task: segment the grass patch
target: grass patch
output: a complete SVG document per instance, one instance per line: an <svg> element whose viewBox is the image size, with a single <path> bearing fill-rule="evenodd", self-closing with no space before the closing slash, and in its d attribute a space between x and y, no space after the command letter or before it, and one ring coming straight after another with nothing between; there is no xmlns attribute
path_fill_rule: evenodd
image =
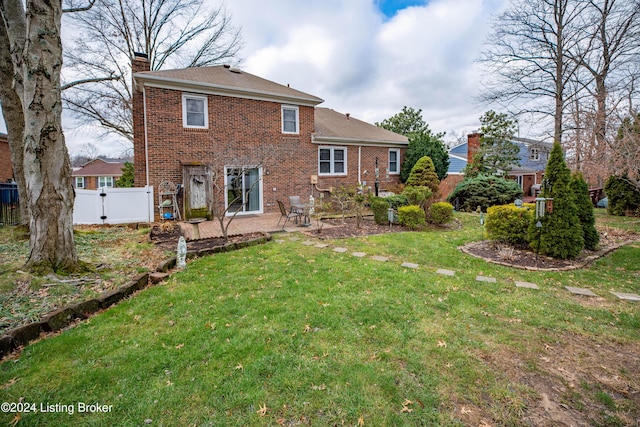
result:
<svg viewBox="0 0 640 427"><path fill-rule="evenodd" d="M540 409L542 392L557 404L565 404L573 418L594 426L640 417L640 406L635 395L614 393L615 381L635 384L638 358L616 359L640 351L638 306L612 297L609 289L638 292L638 248L629 247L599 261L589 269L570 272L528 272L486 263L457 251L456 246L480 238L481 230L474 215L462 215L463 229L446 232L405 233L335 241L330 245L392 257L385 263L307 246L287 240L195 260L164 284L151 288L58 336L26 347L19 359L0 364L0 388L6 401L78 405L79 401L113 406L108 413L24 413L21 420L26 425L140 425L150 419L153 425L226 425L230 426L313 425L463 426L481 424L523 426L535 415L551 416ZM574 297L563 289L565 285L587 287L603 297L596 300ZM539 291L514 288L513 280L531 281L541 286ZM497 284L475 282L476 274L497 277ZM435 268L456 269L456 277L438 276ZM421 264L417 271L400 267L400 260ZM9 423L14 415L0 413L0 423Z"/></svg>

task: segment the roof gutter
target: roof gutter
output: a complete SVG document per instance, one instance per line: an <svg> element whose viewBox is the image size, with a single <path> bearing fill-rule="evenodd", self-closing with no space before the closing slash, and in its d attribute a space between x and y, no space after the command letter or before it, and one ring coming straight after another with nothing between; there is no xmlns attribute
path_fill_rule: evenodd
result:
<svg viewBox="0 0 640 427"><path fill-rule="evenodd" d="M408 141L404 142L384 140L367 140L351 138L320 136L316 134L312 134L312 143L317 144L336 144L345 145L368 146L374 146L397 147L403 148L408 146Z"/></svg>
<svg viewBox="0 0 640 427"><path fill-rule="evenodd" d="M186 80L151 75L144 73L137 73L133 76L138 80L142 82L143 86L151 86L161 88L177 90L176 89L197 91L199 93L241 98L258 100L282 102L313 107L325 101L323 99L311 96L305 96L287 95L274 92L247 89L229 86L210 84Z"/></svg>

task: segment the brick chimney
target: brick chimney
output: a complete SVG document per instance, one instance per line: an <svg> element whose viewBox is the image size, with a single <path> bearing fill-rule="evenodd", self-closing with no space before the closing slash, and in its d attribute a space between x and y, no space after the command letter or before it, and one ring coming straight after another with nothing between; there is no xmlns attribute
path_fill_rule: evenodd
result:
<svg viewBox="0 0 640 427"><path fill-rule="evenodd" d="M132 77L132 112L134 140L134 185L139 187L147 184L146 169L145 136L144 105L143 88L138 86L133 75L139 72L150 71L150 64L147 54L135 52L131 63Z"/></svg>
<svg viewBox="0 0 640 427"><path fill-rule="evenodd" d="M134 73L146 71L150 71L150 63L148 59L148 55L146 53L134 52L134 57L132 63L132 73Z"/></svg>
<svg viewBox="0 0 640 427"><path fill-rule="evenodd" d="M468 135L468 145L467 160L470 165L473 160L473 156L479 151L481 134L478 132L473 132Z"/></svg>

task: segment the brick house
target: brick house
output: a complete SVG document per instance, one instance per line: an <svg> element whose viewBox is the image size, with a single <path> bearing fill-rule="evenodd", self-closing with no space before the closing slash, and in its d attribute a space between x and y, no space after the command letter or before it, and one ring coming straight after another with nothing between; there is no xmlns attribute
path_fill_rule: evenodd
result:
<svg viewBox="0 0 640 427"><path fill-rule="evenodd" d="M520 165L511 167L507 173L506 178L515 180L523 190L525 202L533 200L541 185L549 155L552 148L552 144L531 139L515 137L511 140L519 147ZM450 164L447 177L440 183L440 193L445 198L454 190L456 185L464 180L463 172L468 163L472 162L473 157L480 147L481 133L474 132L469 134L465 143L452 147L449 151Z"/></svg>
<svg viewBox="0 0 640 427"><path fill-rule="evenodd" d="M10 150L8 142L8 137L6 134L0 133L0 182L7 182L13 179L13 172L10 154Z"/></svg>
<svg viewBox="0 0 640 427"><path fill-rule="evenodd" d="M376 160L379 168L378 180L380 189L399 182L400 164L409 140L405 137L326 108L317 107L323 99L259 77L229 66L218 66L149 72L149 63L145 56L138 54L132 63L133 79L134 158L135 186L153 185L156 192L163 181L178 185L183 218L210 216L226 208L239 214L256 214L279 211L276 201L282 201L288 206L288 196L300 196L304 201L340 186L360 184L374 187Z"/></svg>
<svg viewBox="0 0 640 427"><path fill-rule="evenodd" d="M117 179L121 177L123 172L124 162L110 162L100 159L96 159L88 162L79 168L74 168L72 175L74 187L78 189L88 189L92 190L101 187L115 187Z"/></svg>

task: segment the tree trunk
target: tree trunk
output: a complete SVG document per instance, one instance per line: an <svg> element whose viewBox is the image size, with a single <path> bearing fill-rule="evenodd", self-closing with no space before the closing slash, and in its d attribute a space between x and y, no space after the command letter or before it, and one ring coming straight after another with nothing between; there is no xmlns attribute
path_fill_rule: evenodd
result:
<svg viewBox="0 0 640 427"><path fill-rule="evenodd" d="M25 267L39 273L45 273L49 271L75 271L79 266L73 233L73 206L75 195L72 184L70 163L61 126L61 115L62 111L60 77L62 62L62 47L60 37L62 7L61 0L28 0L26 14L22 1L2 0L0 9L4 31L0 32L2 47L2 60L9 49L12 67L11 80L2 80L3 113L10 112L4 117L12 123L6 125L11 133L12 151L18 160L22 151L22 163L18 162L16 175L23 175L30 230L30 254ZM22 134L21 144L15 140Z"/></svg>
<svg viewBox="0 0 640 427"><path fill-rule="evenodd" d="M28 226L29 222L28 197L26 190L23 167L23 153L24 117L19 96L16 92L15 87L20 87L20 82L15 82L15 86L11 87L14 79L14 71L11 52L11 45L4 25L0 25L0 83L0 98L2 101L2 111L7 128L10 153L10 158L12 165L14 178L17 184L20 205L20 225Z"/></svg>
<svg viewBox="0 0 640 427"><path fill-rule="evenodd" d="M27 4L29 21L23 60L24 91L22 101L25 114L24 145L24 168L31 220L30 225L31 235L30 246L31 252L26 265L33 269L74 270L77 266L78 260L73 233L73 205L75 197L71 176L71 168L61 124L62 109L60 75L62 64L62 48L60 34L62 7L60 0L56 1L32 0Z"/></svg>

